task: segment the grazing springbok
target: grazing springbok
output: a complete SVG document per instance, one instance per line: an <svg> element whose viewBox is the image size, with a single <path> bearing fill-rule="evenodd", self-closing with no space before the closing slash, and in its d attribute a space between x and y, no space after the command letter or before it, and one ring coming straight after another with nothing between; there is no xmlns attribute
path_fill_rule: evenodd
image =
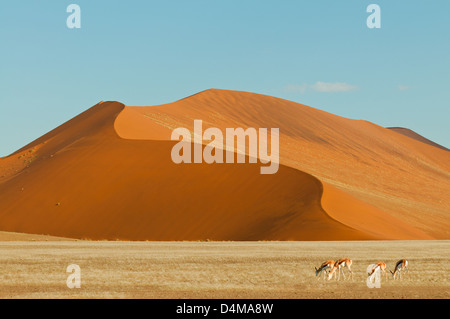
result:
<svg viewBox="0 0 450 319"><path fill-rule="evenodd" d="M408 262L406 259L402 259L398 261L395 266L394 271L390 271L393 276L394 280L395 280L397 274L398 274L401 281L402 277L402 271L403 273L406 269L406 272L408 272Z"/></svg>
<svg viewBox="0 0 450 319"><path fill-rule="evenodd" d="M373 266L370 274L369 272L368 275L370 277L378 270L383 271L385 275L386 281L387 279L386 264L383 262L379 262Z"/></svg>
<svg viewBox="0 0 450 319"><path fill-rule="evenodd" d="M332 260L328 260L324 262L323 262L319 268L317 268L315 267L316 276L319 276L318 280L319 278L320 280L320 275L323 271L324 277L323 277L325 280L326 271L327 269L331 269L334 267L335 263L336 262Z"/></svg>
<svg viewBox="0 0 450 319"><path fill-rule="evenodd" d="M338 271L339 275L337 279L338 280L340 280L340 275L342 271L342 273L344 277L344 281L346 279L344 271L345 266L346 267L350 273L352 281L353 279L353 273L351 269L352 261L351 259L347 258L341 258L335 262L334 266L331 270L328 275L328 280L330 280L333 276L334 275L336 279L336 270Z"/></svg>

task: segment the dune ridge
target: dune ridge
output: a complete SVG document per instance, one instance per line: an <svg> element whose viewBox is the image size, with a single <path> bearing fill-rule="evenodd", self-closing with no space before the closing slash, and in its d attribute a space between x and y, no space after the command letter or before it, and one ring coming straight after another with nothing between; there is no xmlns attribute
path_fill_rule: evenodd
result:
<svg viewBox="0 0 450 319"><path fill-rule="evenodd" d="M172 103L148 107L134 107L115 102L101 102L9 156L0 160L0 197L0 230L45 234L64 237L95 239L148 240L314 240L415 239L448 239L448 206L442 199L448 198L449 160L445 151L419 142L368 122L347 119L290 101L253 93L211 89ZM257 127L280 127L280 170L273 176L259 175L260 164L198 164L176 165L171 162L170 151L175 142L170 140L171 131L178 126L192 129L194 119L202 119L205 127ZM434 192L427 191L423 199L412 187L429 185L433 180ZM21 156L32 150L33 160L25 163ZM411 171L417 169L421 180L411 179ZM396 184L406 180L409 185ZM443 195L440 202L435 200L439 195ZM394 183L388 191L384 188Z"/></svg>
<svg viewBox="0 0 450 319"><path fill-rule="evenodd" d="M430 145L444 150L449 151L449 149L428 139L421 135L407 128L399 127L388 127L388 129L412 138L414 139Z"/></svg>

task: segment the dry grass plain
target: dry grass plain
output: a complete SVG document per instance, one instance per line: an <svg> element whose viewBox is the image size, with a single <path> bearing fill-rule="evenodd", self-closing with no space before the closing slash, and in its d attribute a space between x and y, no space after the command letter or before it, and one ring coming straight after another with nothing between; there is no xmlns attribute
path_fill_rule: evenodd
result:
<svg viewBox="0 0 450 319"><path fill-rule="evenodd" d="M450 253L450 241L363 241L341 242L106 242L84 241L66 242L34 241L0 242L0 298L210 298L286 298L450 298ZM369 289L365 283L367 265L383 260L391 270L399 258L407 258L410 264L409 277L394 281L390 275L387 281L383 278L380 288ZM338 281L317 280L313 267L328 259L335 259L349 256L353 261L354 280ZM81 268L81 289L69 289L66 285L68 264L78 264Z"/></svg>

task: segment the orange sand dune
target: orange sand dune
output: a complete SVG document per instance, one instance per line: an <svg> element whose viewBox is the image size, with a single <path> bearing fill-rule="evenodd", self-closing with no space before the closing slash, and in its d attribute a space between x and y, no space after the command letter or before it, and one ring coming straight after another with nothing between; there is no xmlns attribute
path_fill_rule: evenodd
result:
<svg viewBox="0 0 450 319"><path fill-rule="evenodd" d="M204 128L217 127L223 130L228 127L276 127L280 128L280 163L305 172L357 199L364 207L348 206L355 208L344 213L341 209L333 209L334 205L329 205L327 210L333 211L333 216L339 220L349 214L357 216L369 205L425 233L431 238L450 238L449 205L450 173L450 156L448 152L420 142L369 122L365 121L348 119L293 102L269 96L245 92L210 89L173 103L147 107L126 107L115 121L115 128L119 136L128 139L156 139L165 140L170 139L170 132L177 127L186 127L193 131L193 119L202 119ZM138 118L141 113L141 121L130 121L131 118ZM152 129L155 124L160 126L159 130Z"/></svg>
<svg viewBox="0 0 450 319"><path fill-rule="evenodd" d="M56 150L50 141L38 150L42 158L23 173L0 185L2 197L0 216L2 230L33 233L46 233L59 236L94 239L167 240L199 240L203 239L226 240L293 239L354 239L377 238L336 222L324 212L320 204L322 188L320 182L312 176L287 167L281 167L276 175L259 175L259 165L254 164L192 165L176 165L171 161L170 152L175 141L136 141L120 139L113 130L113 121L123 104L106 102L92 108L86 113L47 135L63 147L49 157ZM67 133L64 128L82 127L87 133L70 139L70 143L63 143L65 133L72 137L73 131Z"/></svg>
<svg viewBox="0 0 450 319"><path fill-rule="evenodd" d="M389 127L387 128L393 131L394 131L422 142L439 148L444 150L449 151L449 149L428 139L417 133L409 129L400 127Z"/></svg>
<svg viewBox="0 0 450 319"><path fill-rule="evenodd" d="M333 240L356 239L416 239L449 238L448 197L450 164L448 152L444 151L368 122L351 120L296 103L260 94L212 89L202 92L176 102L152 107L127 107L117 102L102 102L0 161L0 224L0 230L92 239L169 240ZM192 128L194 118L203 120L204 128L251 127L280 128L280 169L275 175L259 175L260 164L174 164L169 155L174 142L169 140L172 130L177 127Z"/></svg>

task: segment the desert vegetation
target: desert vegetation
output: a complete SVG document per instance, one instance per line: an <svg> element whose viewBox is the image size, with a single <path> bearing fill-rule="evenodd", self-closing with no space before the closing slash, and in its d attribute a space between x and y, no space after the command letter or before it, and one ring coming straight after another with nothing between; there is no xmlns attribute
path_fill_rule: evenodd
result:
<svg viewBox="0 0 450 319"><path fill-rule="evenodd" d="M32 242L0 242L0 298L289 298L449 298L450 276L446 269L450 261L448 241L356 241L334 242L163 242L52 241L36 241ZM381 288L368 288L366 282L368 265L384 259L388 270L393 270L400 257L406 257L409 262L409 274L401 280L394 280L389 272L387 281L382 275ZM348 279L317 280L314 269L326 259L339 259L342 255L352 259L353 280ZM66 284L67 276L66 269L69 264L78 264L81 269L81 289L69 289Z"/></svg>

